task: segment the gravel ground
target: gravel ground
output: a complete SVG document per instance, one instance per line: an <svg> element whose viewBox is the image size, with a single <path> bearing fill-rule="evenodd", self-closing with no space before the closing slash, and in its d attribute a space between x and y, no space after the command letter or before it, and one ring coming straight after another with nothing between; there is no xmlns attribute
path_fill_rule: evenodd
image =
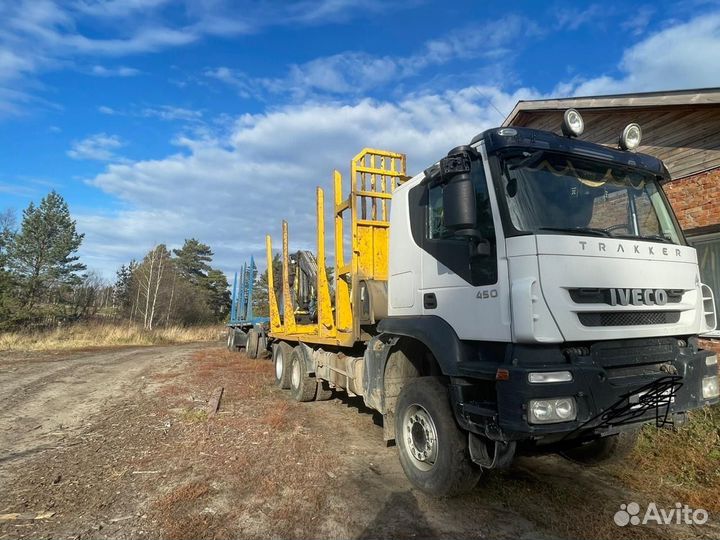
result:
<svg viewBox="0 0 720 540"><path fill-rule="evenodd" d="M508 472L487 474L473 494L453 500L435 500L411 488L400 468L395 449L384 444L379 416L363 406L361 399L338 396L328 402L298 403L273 385L272 366L267 360L253 360L208 344L61 353L6 354L0 361L0 514L19 513L14 519L0 519L0 538L577 538L720 538L717 515L705 526L615 526L613 516L622 503L634 501L644 504L663 495L632 492L612 469L584 469L555 457L520 459ZM225 388L217 415L207 415L207 403L218 386Z"/></svg>

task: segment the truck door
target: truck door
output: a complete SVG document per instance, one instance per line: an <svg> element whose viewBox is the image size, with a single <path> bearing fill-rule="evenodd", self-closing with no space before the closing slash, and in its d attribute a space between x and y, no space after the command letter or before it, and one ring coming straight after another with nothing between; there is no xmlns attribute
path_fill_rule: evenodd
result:
<svg viewBox="0 0 720 540"><path fill-rule="evenodd" d="M471 172L475 193L477 209L477 229L489 244L489 254L479 254L480 248L477 239L457 235L443 227L443 194L444 184L440 181L426 184L421 203L424 213L424 235L421 253L421 296L423 304L423 314L439 316L451 325L461 339L497 341L510 341L509 299L507 289L507 266L501 224L493 218L498 215L495 198L488 185L486 163L479 151L471 160Z"/></svg>

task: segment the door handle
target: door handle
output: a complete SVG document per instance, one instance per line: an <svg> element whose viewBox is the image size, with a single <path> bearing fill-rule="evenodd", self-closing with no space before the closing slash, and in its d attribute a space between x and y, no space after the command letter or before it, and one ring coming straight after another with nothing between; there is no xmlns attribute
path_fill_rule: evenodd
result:
<svg viewBox="0 0 720 540"><path fill-rule="evenodd" d="M435 293L426 293L423 297L423 303L425 309L433 309L437 308L437 299Z"/></svg>

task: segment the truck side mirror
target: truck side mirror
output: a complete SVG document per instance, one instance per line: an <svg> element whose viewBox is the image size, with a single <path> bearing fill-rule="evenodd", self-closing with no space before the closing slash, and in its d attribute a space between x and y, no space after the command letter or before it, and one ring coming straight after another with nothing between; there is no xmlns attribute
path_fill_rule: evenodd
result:
<svg viewBox="0 0 720 540"><path fill-rule="evenodd" d="M441 160L440 165L442 181L445 185L443 189L443 224L448 230L461 235L476 236L475 232L477 220L476 201L476 195L470 172L470 157L465 153L457 153L449 155Z"/></svg>

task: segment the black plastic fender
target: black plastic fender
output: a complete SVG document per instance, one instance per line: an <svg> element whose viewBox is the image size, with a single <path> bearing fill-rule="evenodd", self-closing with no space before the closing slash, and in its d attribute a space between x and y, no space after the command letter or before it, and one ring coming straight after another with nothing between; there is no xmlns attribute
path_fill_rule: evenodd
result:
<svg viewBox="0 0 720 540"><path fill-rule="evenodd" d="M384 319L376 326L382 335L410 337L424 344L430 351L437 361L444 375L449 376L460 376L459 364L471 362L476 359L477 351L468 344L461 341L450 324L438 316L432 315L425 315L421 316L397 316Z"/></svg>

